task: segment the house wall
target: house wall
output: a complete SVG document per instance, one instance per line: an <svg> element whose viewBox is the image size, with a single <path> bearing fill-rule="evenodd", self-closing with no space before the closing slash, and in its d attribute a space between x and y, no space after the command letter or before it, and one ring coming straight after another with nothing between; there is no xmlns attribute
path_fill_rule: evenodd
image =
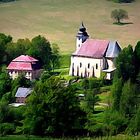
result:
<svg viewBox="0 0 140 140"><path fill-rule="evenodd" d="M9 70L8 72L10 76L13 80L17 78L20 74L25 74L25 77L30 80L32 80L38 78L39 78L40 74L41 74L41 70L29 71L19 71Z"/></svg>
<svg viewBox="0 0 140 140"><path fill-rule="evenodd" d="M17 97L16 99L16 103L25 103L26 98L24 97Z"/></svg>
<svg viewBox="0 0 140 140"><path fill-rule="evenodd" d="M101 74L101 71L103 67L103 59L88 58L84 57L71 56L71 63L70 70L69 74L73 76L88 77L95 77L99 78Z"/></svg>
<svg viewBox="0 0 140 140"><path fill-rule="evenodd" d="M113 58L107 58L108 68L109 69L114 69L115 67L115 59Z"/></svg>

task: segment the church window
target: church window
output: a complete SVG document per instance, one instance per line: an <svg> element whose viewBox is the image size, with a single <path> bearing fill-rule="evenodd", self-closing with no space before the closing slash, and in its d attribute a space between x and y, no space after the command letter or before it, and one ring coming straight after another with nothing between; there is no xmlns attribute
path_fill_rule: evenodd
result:
<svg viewBox="0 0 140 140"><path fill-rule="evenodd" d="M90 63L88 63L88 68L90 68Z"/></svg>
<svg viewBox="0 0 140 140"><path fill-rule="evenodd" d="M80 69L82 67L82 63L80 63Z"/></svg>
<svg viewBox="0 0 140 140"><path fill-rule="evenodd" d="M98 64L96 64L96 69L98 69Z"/></svg>

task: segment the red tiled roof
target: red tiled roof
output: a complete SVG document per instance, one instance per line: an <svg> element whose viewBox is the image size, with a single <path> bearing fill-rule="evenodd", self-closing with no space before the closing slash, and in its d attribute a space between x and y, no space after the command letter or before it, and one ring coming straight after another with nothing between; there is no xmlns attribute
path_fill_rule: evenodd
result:
<svg viewBox="0 0 140 140"><path fill-rule="evenodd" d="M32 67L31 63L27 62L12 62L8 65L7 69L10 70L33 70Z"/></svg>
<svg viewBox="0 0 140 140"><path fill-rule="evenodd" d="M38 61L38 60L30 56L26 55L22 55L18 57L11 61L16 62L14 61L19 62L34 62Z"/></svg>
<svg viewBox="0 0 140 140"><path fill-rule="evenodd" d="M107 40L89 39L87 39L82 45L80 49L74 53L73 54L73 55L78 56L83 56L88 57L99 58L103 57L106 50L109 44L109 41Z"/></svg>

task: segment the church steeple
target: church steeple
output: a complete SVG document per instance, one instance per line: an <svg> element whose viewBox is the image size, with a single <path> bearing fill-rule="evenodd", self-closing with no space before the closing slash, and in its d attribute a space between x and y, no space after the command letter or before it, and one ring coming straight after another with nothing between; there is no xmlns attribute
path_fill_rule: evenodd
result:
<svg viewBox="0 0 140 140"><path fill-rule="evenodd" d="M81 48L82 43L84 43L89 37L88 32L87 34L86 29L83 23L84 22L82 22L79 28L79 30L76 37L77 38L76 45L77 50L79 50L80 46Z"/></svg>

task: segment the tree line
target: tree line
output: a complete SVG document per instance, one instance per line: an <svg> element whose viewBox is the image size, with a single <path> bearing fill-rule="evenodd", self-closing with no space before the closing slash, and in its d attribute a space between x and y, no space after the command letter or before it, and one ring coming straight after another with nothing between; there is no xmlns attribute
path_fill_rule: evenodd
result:
<svg viewBox="0 0 140 140"><path fill-rule="evenodd" d="M58 67L59 65L59 49L58 45L54 43L50 44L50 43L46 38L39 35L35 37L31 40L27 39L18 39L17 42L13 42L12 37L8 35L8 36L2 33L0 33L0 50L1 54L0 55L1 59L0 60L0 64L8 64L15 58L21 55L28 55L34 57L40 61L40 63L44 69L49 70L54 69L54 67Z"/></svg>
<svg viewBox="0 0 140 140"><path fill-rule="evenodd" d="M140 90L140 42L138 42L134 49L131 45L121 51L116 61L116 71L112 82L104 79L105 74L99 79L92 78L86 79L80 79L77 77L72 77L68 80L58 75L53 75L49 70L47 64L52 64L53 50L48 40L40 36L35 37L31 41L28 39L21 39L14 43L11 36L7 36L1 33L0 42L0 49L3 50L3 56L1 53L1 66L5 64L19 54L25 52L37 57L41 61L43 66L46 70L42 73L40 78L34 81L30 81L22 75L15 80L11 80L4 67L1 67L0 72L0 135L13 134L38 135L41 136L76 136L78 135L95 136L114 135L124 133L134 135L138 135L140 128ZM15 94L18 87L32 87L33 91L28 98L25 106L21 106L17 108L7 105L15 101ZM96 106L100 100L99 95L101 92L103 86L105 91L110 91L110 99L108 100L107 107L103 109L97 110ZM49 60L45 54L49 54L51 59ZM79 93L85 95L81 98L79 97ZM109 85L111 89L105 87ZM45 55L43 57L39 55ZM46 58L42 60L45 56Z"/></svg>

